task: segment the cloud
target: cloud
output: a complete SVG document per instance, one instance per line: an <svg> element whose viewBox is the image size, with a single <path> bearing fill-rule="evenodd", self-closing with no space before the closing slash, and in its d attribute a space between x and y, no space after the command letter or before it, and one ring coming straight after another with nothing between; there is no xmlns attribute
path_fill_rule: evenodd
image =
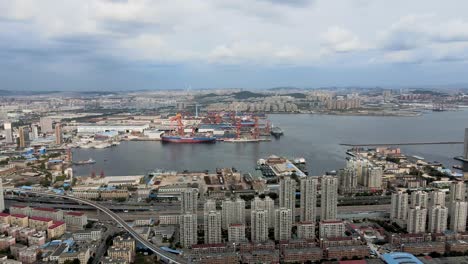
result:
<svg viewBox="0 0 468 264"><path fill-rule="evenodd" d="M323 45L325 49L340 53L343 52L350 52L359 50L363 48L361 43L358 37L350 31L340 27L334 26L329 28L322 36L323 41Z"/></svg>
<svg viewBox="0 0 468 264"><path fill-rule="evenodd" d="M71 72L75 67L91 76L97 68L111 69L114 64L117 69L153 69L153 65L178 65L189 68L218 66L222 64L270 69L284 65L302 67L319 67L335 68L384 64L465 63L468 53L468 17L464 10L468 9L468 2L461 0L451 0L451 5L437 0L395 0L390 4L383 0L203 0L167 0L67 0L28 0L0 1L0 55L2 59L0 70L9 69L8 64L20 68L54 69L67 68Z"/></svg>

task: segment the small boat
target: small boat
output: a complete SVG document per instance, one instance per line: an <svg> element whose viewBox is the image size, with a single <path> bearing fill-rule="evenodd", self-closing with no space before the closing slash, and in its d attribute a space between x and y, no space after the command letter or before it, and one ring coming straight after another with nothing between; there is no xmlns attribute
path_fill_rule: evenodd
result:
<svg viewBox="0 0 468 264"><path fill-rule="evenodd" d="M274 127L272 128L270 133L274 136L278 137L283 135L284 133L281 128L277 127Z"/></svg>
<svg viewBox="0 0 468 264"><path fill-rule="evenodd" d="M459 165L453 165L453 168L459 170L463 170L463 166Z"/></svg>
<svg viewBox="0 0 468 264"><path fill-rule="evenodd" d="M93 164L97 162L95 160L90 158L91 159L79 161L75 162L72 163L75 165L82 165Z"/></svg>

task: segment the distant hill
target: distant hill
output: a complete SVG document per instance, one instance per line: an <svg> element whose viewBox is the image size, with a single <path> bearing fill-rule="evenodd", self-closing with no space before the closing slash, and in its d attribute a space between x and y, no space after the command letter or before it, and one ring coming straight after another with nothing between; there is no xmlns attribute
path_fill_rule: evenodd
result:
<svg viewBox="0 0 468 264"><path fill-rule="evenodd" d="M255 93L248 91L242 91L240 92L235 93L231 94L235 97L233 98L241 100L243 99L256 98L266 97L267 95L259 93Z"/></svg>

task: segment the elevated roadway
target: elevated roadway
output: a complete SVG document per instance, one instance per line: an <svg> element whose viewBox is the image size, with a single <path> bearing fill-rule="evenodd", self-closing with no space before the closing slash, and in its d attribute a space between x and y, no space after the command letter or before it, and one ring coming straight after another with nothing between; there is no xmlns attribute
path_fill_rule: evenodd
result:
<svg viewBox="0 0 468 264"><path fill-rule="evenodd" d="M34 191L21 190L22 192L32 194L39 196L55 198L64 198L80 203L88 205L100 211L110 217L114 221L118 224L122 226L134 239L139 242L161 258L162 259L167 261L170 263L177 263L175 264L183 263L187 263L187 260L171 253L164 251L158 247L142 237L136 232L121 218L116 214L106 207L95 202L89 200L66 195L59 195L51 193L47 193Z"/></svg>

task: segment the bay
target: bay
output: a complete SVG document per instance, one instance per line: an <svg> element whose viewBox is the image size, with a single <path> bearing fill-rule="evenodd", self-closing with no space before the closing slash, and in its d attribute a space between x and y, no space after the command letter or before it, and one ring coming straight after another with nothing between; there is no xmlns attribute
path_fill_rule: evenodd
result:
<svg viewBox="0 0 468 264"><path fill-rule="evenodd" d="M463 141L465 128L468 128L468 110L452 112L428 112L420 116L408 117L348 116L303 114L299 115L283 114L270 115L269 117L273 124L282 128L285 135L278 140L274 139L270 142L252 143L181 144L163 144L159 142L136 141L122 142L119 146L105 149L73 149L73 160L85 160L92 158L96 160L96 164L83 166L74 166L74 173L78 176L89 175L93 172L112 176L145 174L155 169L203 171L208 170L213 171L217 168L228 167L234 167L243 172L253 171L257 160L273 154L289 157L304 157L307 161L308 168L311 175L321 175L327 171L335 170L344 167L347 147L338 145L342 143L358 144L371 143L426 142L449 141ZM442 162L448 167L458 163L452 157L462 155L463 145L435 145L401 146L402 153L424 157L428 161L437 161Z"/></svg>

